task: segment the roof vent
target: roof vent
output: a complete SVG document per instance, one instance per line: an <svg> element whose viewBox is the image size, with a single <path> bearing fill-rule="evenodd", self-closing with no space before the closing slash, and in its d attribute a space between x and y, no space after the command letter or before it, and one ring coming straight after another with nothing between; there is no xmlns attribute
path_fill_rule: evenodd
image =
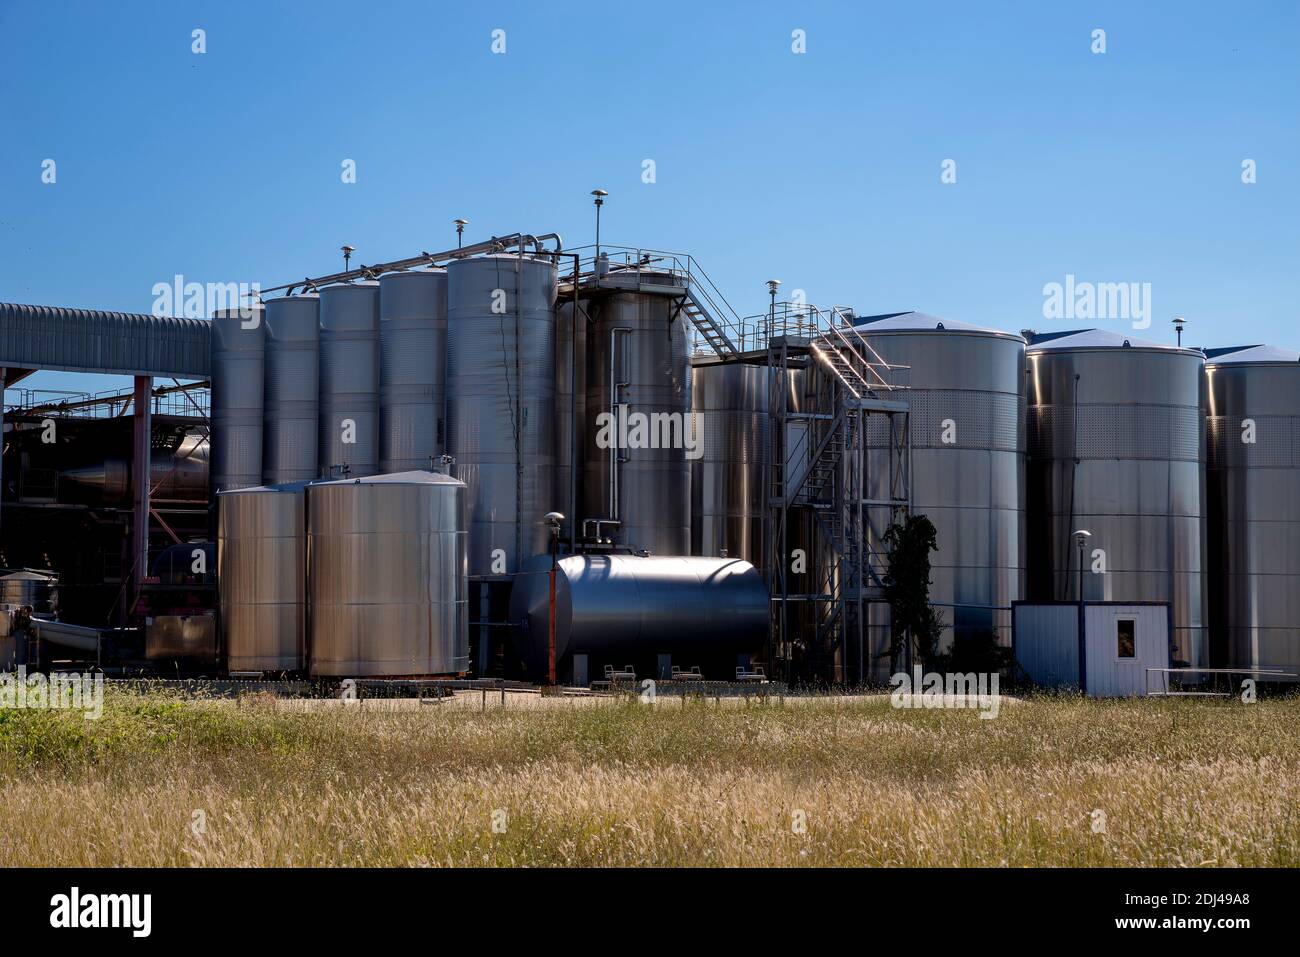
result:
<svg viewBox="0 0 1300 957"><path fill-rule="evenodd" d="M945 328L943 322L938 322L936 325L936 329L939 330L944 330Z"/></svg>
<svg viewBox="0 0 1300 957"><path fill-rule="evenodd" d="M1126 338L1123 342L1123 348L1127 348L1131 347L1131 342L1127 339Z"/></svg>

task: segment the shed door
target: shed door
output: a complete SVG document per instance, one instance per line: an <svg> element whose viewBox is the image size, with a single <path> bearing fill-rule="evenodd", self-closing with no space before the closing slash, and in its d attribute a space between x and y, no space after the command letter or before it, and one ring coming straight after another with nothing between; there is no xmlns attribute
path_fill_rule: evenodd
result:
<svg viewBox="0 0 1300 957"><path fill-rule="evenodd" d="M1094 605L1086 608L1088 693L1097 696L1115 696L1146 695L1148 688L1147 668L1168 668L1168 607L1164 605ZM1164 676L1154 672L1151 676L1151 691L1163 686Z"/></svg>

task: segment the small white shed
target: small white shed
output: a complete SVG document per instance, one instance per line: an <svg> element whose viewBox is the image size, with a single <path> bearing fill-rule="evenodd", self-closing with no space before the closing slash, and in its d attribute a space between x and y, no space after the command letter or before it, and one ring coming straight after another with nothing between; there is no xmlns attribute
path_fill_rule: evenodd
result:
<svg viewBox="0 0 1300 957"><path fill-rule="evenodd" d="M1098 602L1086 602L1083 608L1083 642L1079 636L1080 607L1077 602L1034 603L1013 601L1012 645L1017 659L1035 685L1082 688L1088 695L1098 697L1140 696L1166 687L1166 674L1159 672L1147 673L1147 668L1169 669L1171 634L1168 603ZM1081 651L1083 660L1082 680L1080 662Z"/></svg>

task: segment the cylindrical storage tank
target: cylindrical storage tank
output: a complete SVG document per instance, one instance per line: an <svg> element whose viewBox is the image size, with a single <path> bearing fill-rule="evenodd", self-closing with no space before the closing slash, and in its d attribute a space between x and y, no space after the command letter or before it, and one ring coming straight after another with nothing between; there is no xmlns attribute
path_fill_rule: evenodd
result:
<svg viewBox="0 0 1300 957"><path fill-rule="evenodd" d="M320 293L319 435L318 468L321 475L356 477L374 474L378 471L380 346L379 339L379 286L376 281L326 286Z"/></svg>
<svg viewBox="0 0 1300 957"><path fill-rule="evenodd" d="M556 481L554 498L556 509L567 516L562 528L562 537L567 539L574 528L576 534L581 535L580 515L583 505L582 490L583 468L585 459L586 401L586 357L588 316L587 303L564 302L557 310L556 341Z"/></svg>
<svg viewBox="0 0 1300 957"><path fill-rule="evenodd" d="M10 572L0 571L0 607L18 608L29 605L36 616L47 616L57 613L57 592L58 580L56 575L23 570Z"/></svg>
<svg viewBox="0 0 1300 957"><path fill-rule="evenodd" d="M595 318L588 335L583 518L617 519L604 535L621 545L656 555L687 555L690 551L691 467L701 449L691 431L692 386L687 318L675 296L640 292L619 292L591 302ZM671 286L679 280L642 273L641 281Z"/></svg>
<svg viewBox="0 0 1300 957"><path fill-rule="evenodd" d="M469 575L485 577L514 575L525 558L549 550L549 531L544 514L565 509L565 504L556 500L555 457L555 337L556 267L549 259L501 254L452 261L448 266L447 397L447 451L454 457L453 474L467 484L469 491L468 517L470 534Z"/></svg>
<svg viewBox="0 0 1300 957"><path fill-rule="evenodd" d="M468 670L467 489L462 482L441 473L412 471L387 475L313 483L307 489L308 592L310 604L310 673L319 676L409 676L462 674Z"/></svg>
<svg viewBox="0 0 1300 957"><path fill-rule="evenodd" d="M743 559L765 571L771 554L765 535L773 477L771 472L783 459L780 437L772 447L773 418L771 412L780 405L779 369L707 358L695 360L692 391L696 434L700 440L701 455L693 463L691 486L692 550L693 555ZM785 407L787 414L801 411L803 400L802 369L785 370Z"/></svg>
<svg viewBox="0 0 1300 957"><path fill-rule="evenodd" d="M218 495L217 570L221 642L230 672L291 672L304 670L307 609L305 598L306 574L305 483L300 482L227 491Z"/></svg>
<svg viewBox="0 0 1300 957"><path fill-rule="evenodd" d="M245 309L215 310L212 319L212 347L210 417L212 427L210 483L213 491L260 485L262 480L263 402L265 355L265 325L263 307L256 306Z"/></svg>
<svg viewBox="0 0 1300 957"><path fill-rule="evenodd" d="M1265 346L1210 351L1205 366L1207 389L1207 493L1211 667L1277 669L1300 675L1300 351Z"/></svg>
<svg viewBox="0 0 1300 957"><path fill-rule="evenodd" d="M317 453L319 433L319 345L320 299L316 294L274 298L265 302L266 341L262 477L265 484L309 481L317 477Z"/></svg>
<svg viewBox="0 0 1300 957"><path fill-rule="evenodd" d="M896 370L891 377L908 388L888 397L907 402L911 446L893 454L894 467L910 454L911 512L927 516L936 529L938 550L932 554L930 600L946 622L940 648L948 648L953 640L993 633L1001 645L1011 645L1011 603L1024 597L1026 544L1025 513L1025 341L1018 335L912 312L859 321L855 328L886 363L910 368ZM890 499L891 436L889 420L881 414L868 419L866 485L868 501L879 502ZM888 605L873 602L868 611L869 662L876 678L888 677L890 633ZM882 538L892 520L890 506L873 505L864 509L874 555L888 555Z"/></svg>
<svg viewBox="0 0 1300 957"><path fill-rule="evenodd" d="M381 473L432 469L444 448L445 436L444 419L447 309L447 277L444 269L389 273L380 279L380 328L381 350L380 394L380 469Z"/></svg>
<svg viewBox="0 0 1300 957"><path fill-rule="evenodd" d="M1073 532L1089 530L1084 562L1085 600L1169 602L1174 646L1171 658L1193 668L1206 666L1206 595L1203 575L1206 540L1202 354L1099 329L1036 339L1028 348L1029 394L1029 457L1030 599L1078 601L1080 560Z"/></svg>
<svg viewBox="0 0 1300 957"><path fill-rule="evenodd" d="M568 674L574 653L589 655L590 676L602 676L604 665L636 664L638 674L652 676L659 655L669 655L683 669L699 663L707 677L733 679L737 655L759 652L768 636L769 596L761 575L750 563L734 559L616 555L579 555L560 558L556 568L555 645L558 674ZM525 623L516 632L516 649L535 676L548 671L550 606L550 556L533 557L513 583L510 619Z"/></svg>

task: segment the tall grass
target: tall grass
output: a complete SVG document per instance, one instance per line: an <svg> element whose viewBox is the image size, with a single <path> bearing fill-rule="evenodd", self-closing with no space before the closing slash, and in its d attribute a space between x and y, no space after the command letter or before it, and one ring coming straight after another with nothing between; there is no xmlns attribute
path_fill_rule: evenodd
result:
<svg viewBox="0 0 1300 957"><path fill-rule="evenodd" d="M940 865L1300 865L1300 701L1241 703L1185 700L1105 702L1037 697L984 721L973 711L893 710L885 700L839 700L718 708L709 703L549 703L544 707L421 706L394 711L352 706L297 710L266 701L199 701L111 692L100 722L66 712L0 711L0 865Z"/></svg>

